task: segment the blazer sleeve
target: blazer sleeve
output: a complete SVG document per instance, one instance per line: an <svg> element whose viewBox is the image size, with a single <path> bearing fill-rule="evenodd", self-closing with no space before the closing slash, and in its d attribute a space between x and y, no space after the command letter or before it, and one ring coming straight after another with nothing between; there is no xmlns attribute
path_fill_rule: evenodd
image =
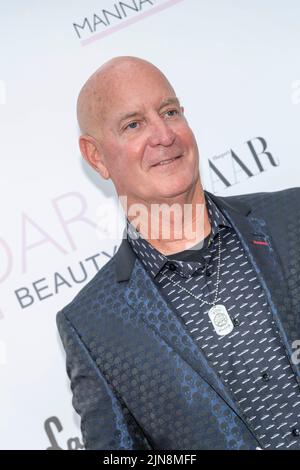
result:
<svg viewBox="0 0 300 470"><path fill-rule="evenodd" d="M80 426L85 449L97 450L138 449L144 449L151 450L152 448L142 430L126 406L117 397L113 389L107 382L75 329L62 311L56 315L56 321L59 332L66 354L66 368L71 384L73 406L81 418Z"/></svg>

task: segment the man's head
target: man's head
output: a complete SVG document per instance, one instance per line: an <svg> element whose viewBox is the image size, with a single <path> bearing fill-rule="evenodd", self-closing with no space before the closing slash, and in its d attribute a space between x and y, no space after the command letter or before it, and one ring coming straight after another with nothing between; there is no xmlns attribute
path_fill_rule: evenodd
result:
<svg viewBox="0 0 300 470"><path fill-rule="evenodd" d="M82 154L89 164L106 179L111 178L119 196L127 196L130 204L136 202L155 203L172 202L176 197L192 190L199 178L199 161L198 150L195 138L186 120L179 102L171 85L161 71L149 62L135 57L117 57L105 63L90 77L81 90L78 98L77 109L78 122L82 133L79 143ZM175 159L172 163L159 164L170 159Z"/></svg>

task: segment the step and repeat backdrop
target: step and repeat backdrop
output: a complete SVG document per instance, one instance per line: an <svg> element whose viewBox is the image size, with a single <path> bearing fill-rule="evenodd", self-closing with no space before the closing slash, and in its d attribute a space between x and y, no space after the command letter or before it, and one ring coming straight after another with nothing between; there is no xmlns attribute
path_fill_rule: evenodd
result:
<svg viewBox="0 0 300 470"><path fill-rule="evenodd" d="M0 144L1 166L0 178L1 206L0 245L0 449L83 449L79 417L73 409L69 380L65 370L65 356L56 327L55 316L114 254L121 240L110 233L118 217L117 199L113 184L103 180L86 165L79 152L76 107L77 93L92 72L113 56L134 55L151 61L166 74L185 108L187 118L196 136L200 153L202 182L207 190L223 196L255 192L279 190L300 184L300 4L298 0L252 0L242 2L237 0L88 0L58 1L13 0L0 2L1 18L0 35Z"/></svg>

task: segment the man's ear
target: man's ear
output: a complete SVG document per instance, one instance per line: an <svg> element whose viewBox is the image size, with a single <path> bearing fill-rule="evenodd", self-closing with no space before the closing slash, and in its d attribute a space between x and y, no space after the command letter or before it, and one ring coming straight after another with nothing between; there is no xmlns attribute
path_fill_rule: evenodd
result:
<svg viewBox="0 0 300 470"><path fill-rule="evenodd" d="M86 134L80 136L79 141L79 146L83 157L87 162L91 166L92 166L94 170L101 174L104 179L109 179L110 177L109 173L104 161L103 155L101 151L100 146L96 139L91 136Z"/></svg>

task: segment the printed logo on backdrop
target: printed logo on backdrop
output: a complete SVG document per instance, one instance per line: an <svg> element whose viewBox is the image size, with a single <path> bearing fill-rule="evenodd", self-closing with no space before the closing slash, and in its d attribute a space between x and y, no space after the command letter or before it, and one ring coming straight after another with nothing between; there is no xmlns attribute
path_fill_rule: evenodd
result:
<svg viewBox="0 0 300 470"><path fill-rule="evenodd" d="M279 161L270 150L266 140L262 137L256 137L247 141L239 151L235 149L230 149L223 153L212 157L208 159L210 176L212 187L212 192L216 194L221 191L234 185L241 183L250 178L254 178L264 172L279 166Z"/></svg>
<svg viewBox="0 0 300 470"><path fill-rule="evenodd" d="M87 45L106 36L118 31L146 18L173 6L178 3L184 0L127 0L125 1L105 1L105 7L90 13L85 17L73 23L73 27L76 38L81 40L82 46Z"/></svg>
<svg viewBox="0 0 300 470"><path fill-rule="evenodd" d="M56 416L52 416L47 419L44 423L44 428L47 436L49 440L50 446L45 450L83 450L84 446L78 437L74 437L67 439L66 443L62 444L62 439L60 434L63 430L63 427L60 421Z"/></svg>
<svg viewBox="0 0 300 470"><path fill-rule="evenodd" d="M10 241L0 237L0 284L5 284L16 272L27 278L31 268L31 263L41 259L46 248L65 257L77 251L78 245L74 238L79 226L86 227L95 238L101 241L108 238L100 231L105 232L113 212L116 208L116 204L113 198L108 198L99 204L100 208L106 207L106 220L103 220L103 210L99 215L102 219L97 221L99 209L94 220L87 215L88 204L83 194L74 191L60 195L51 201L48 210L54 213L57 223L59 235L53 235L52 226L45 226L30 214L24 212L19 215L19 232L21 252L16 254L11 246ZM77 261L73 255L72 264L49 273L44 262L39 263L41 267L40 275L35 278L25 282L20 281L13 291L18 305L21 309L27 309L56 295L62 294L85 283L90 280L115 253L118 247L119 237L116 238L108 251L98 251ZM5 362L4 346L0 342L0 363ZM6 317L0 308L0 320Z"/></svg>
<svg viewBox="0 0 300 470"><path fill-rule="evenodd" d="M19 287L14 291L19 305L22 309L28 308L53 296L61 293L65 293L67 289L71 289L80 284L84 284L88 282L88 280L100 270L100 264L103 259L109 260L115 253L117 249L117 245L115 245L111 254L104 251L96 253L82 260L80 260L73 266L67 266L64 271L56 272L47 277L44 276L34 280L30 284L24 285Z"/></svg>

